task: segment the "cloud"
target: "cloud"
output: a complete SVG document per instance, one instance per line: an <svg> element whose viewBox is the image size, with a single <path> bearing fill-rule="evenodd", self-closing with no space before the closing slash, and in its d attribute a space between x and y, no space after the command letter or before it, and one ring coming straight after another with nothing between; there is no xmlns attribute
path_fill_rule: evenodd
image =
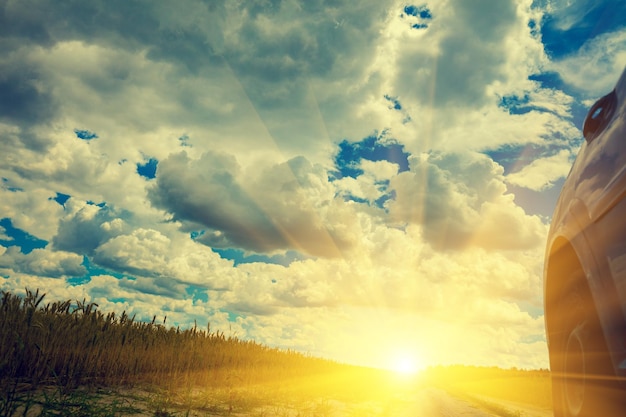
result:
<svg viewBox="0 0 626 417"><path fill-rule="evenodd" d="M208 248L188 239L171 239L157 230L139 228L134 230L129 234L119 235L110 239L101 245L95 250L93 258L97 264L113 270L154 279L142 280L137 283L131 283L127 285L146 285L151 282L162 283L174 281L181 283L198 285L205 288L220 289L228 288L231 284L228 278L231 274L232 262L222 259Z"/></svg>
<svg viewBox="0 0 626 417"><path fill-rule="evenodd" d="M0 62L0 95L4 98L0 103L0 121L4 122L14 123L18 125L26 125L34 123L46 122L50 120L54 114L55 105L50 92L42 91L41 87L37 87L37 82L40 77L36 68L12 68L8 65ZM37 145L41 148L42 143L32 142L26 145Z"/></svg>
<svg viewBox="0 0 626 417"><path fill-rule="evenodd" d="M34 187L27 190L23 189L16 189L13 191L9 189L0 188L0 210L6 218L10 218L14 227L21 229L40 239L49 240L56 234L57 222L57 218L62 215L64 208L50 198L56 194L47 188ZM24 182L18 181L21 185Z"/></svg>
<svg viewBox="0 0 626 417"><path fill-rule="evenodd" d="M370 205L378 205L382 204L381 198L386 199L392 198L388 188L388 184L391 178L397 175L400 167L397 163L384 160L380 161L371 161L367 159L361 159L357 167L363 173L360 175L346 176L334 181L333 186L337 187L337 192L342 195L347 199L364 202L365 201Z"/></svg>
<svg viewBox="0 0 626 417"><path fill-rule="evenodd" d="M606 94L612 90L620 75L626 66L626 29L622 29L599 35L585 42L581 48L570 55L553 62L551 67L555 69L566 83L581 91L588 97L596 99Z"/></svg>
<svg viewBox="0 0 626 417"><path fill-rule="evenodd" d="M391 219L398 222L421 224L427 241L439 248L462 248L469 244L505 249L520 249L537 246L541 242L545 229L539 218L527 215L513 203L512 196L507 196L501 167L484 155L468 153L453 154L431 153L411 158L411 171L402 173L391 180L390 189L394 191L396 198L388 203ZM500 232L504 226L511 233L504 237Z"/></svg>
<svg viewBox="0 0 626 417"><path fill-rule="evenodd" d="M199 240L213 247L238 247L257 252L268 252L292 249L319 256L337 256L340 249L350 247L351 237L344 230L350 209L334 197L334 191L323 169L310 163L303 156L281 164L269 166L260 166L250 173L244 173L232 155L206 152L197 160L191 160L185 151L171 156L160 163L155 186L150 189L148 195L153 205L172 214L174 220L193 223L207 230Z"/></svg>
<svg viewBox="0 0 626 417"><path fill-rule="evenodd" d="M449 106L479 106L485 104L488 99L486 87L498 80L505 80L506 76L504 69L506 52L502 39L506 38L515 26L517 16L515 1L501 1L496 5L491 2L475 2L451 1L433 8L433 23L427 31L422 42L411 45L402 45L394 91L403 91L403 96L410 95L412 100L416 99L436 107Z"/></svg>
<svg viewBox="0 0 626 417"><path fill-rule="evenodd" d="M88 272L82 264L83 260L82 256L71 253L63 252L54 252L44 249L35 249L27 254L21 253L18 247L9 247L0 257L0 268L4 268L15 272L39 276L56 278L78 276L83 276Z"/></svg>
<svg viewBox="0 0 626 417"><path fill-rule="evenodd" d="M572 154L567 150L563 150L558 153L549 157L538 159L525 166L519 171L511 173L506 176L506 181L511 184L537 191L543 191L553 186L555 182L567 176L571 168L572 162Z"/></svg>
<svg viewBox="0 0 626 417"><path fill-rule="evenodd" d="M121 234L128 229L128 225L122 218L120 213L116 213L114 209L106 207L102 207L91 204L86 204L77 207L60 220L58 232L52 240L54 247L61 250L69 251L84 255L92 255L94 250L110 239Z"/></svg>
<svg viewBox="0 0 626 417"><path fill-rule="evenodd" d="M6 230L4 227L0 226L0 240L3 240L8 241L13 240L6 234Z"/></svg>

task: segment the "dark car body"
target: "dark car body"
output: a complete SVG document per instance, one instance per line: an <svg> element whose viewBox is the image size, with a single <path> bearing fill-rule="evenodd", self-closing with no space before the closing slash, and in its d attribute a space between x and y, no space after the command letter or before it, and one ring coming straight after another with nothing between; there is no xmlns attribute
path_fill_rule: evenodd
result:
<svg viewBox="0 0 626 417"><path fill-rule="evenodd" d="M594 104L588 113L583 130L585 139L561 192L553 217L547 243L544 277L544 300L546 329L553 383L553 400L555 416L602 416L625 415L626 382L626 69L613 90Z"/></svg>

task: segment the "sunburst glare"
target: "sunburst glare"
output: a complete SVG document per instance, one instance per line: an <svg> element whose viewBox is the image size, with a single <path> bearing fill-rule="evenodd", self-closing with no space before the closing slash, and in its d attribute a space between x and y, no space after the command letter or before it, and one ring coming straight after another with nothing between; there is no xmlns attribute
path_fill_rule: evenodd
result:
<svg viewBox="0 0 626 417"><path fill-rule="evenodd" d="M419 372L424 366L416 355L406 354L401 354L393 357L391 367L392 370L400 374L407 375L413 375Z"/></svg>

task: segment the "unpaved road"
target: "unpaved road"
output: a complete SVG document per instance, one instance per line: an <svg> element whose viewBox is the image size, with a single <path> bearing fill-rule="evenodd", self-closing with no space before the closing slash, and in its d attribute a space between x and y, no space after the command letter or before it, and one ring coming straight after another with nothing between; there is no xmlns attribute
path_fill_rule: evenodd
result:
<svg viewBox="0 0 626 417"><path fill-rule="evenodd" d="M476 406L464 400L452 396L443 390L432 388L427 388L416 392L413 396L409 396L406 403L400 406L393 415L397 417L414 417L421 416L426 417L430 416L435 417L454 417L458 416L467 417L491 417L494 415L480 409Z"/></svg>
<svg viewBox="0 0 626 417"><path fill-rule="evenodd" d="M323 407L313 405L309 408L303 409L302 408L290 410L283 408L279 410L275 408L273 413L271 408L256 409L252 412L239 414L239 417L273 416L290 417L387 417L478 417L511 416L518 412L521 417L552 417L552 411L539 409L513 403L484 398L481 398L482 404L455 397L444 390L431 387L423 387L412 392L404 394L384 403L378 402L351 404L334 401L325 402ZM485 404L489 404L496 407L486 407Z"/></svg>
<svg viewBox="0 0 626 417"><path fill-rule="evenodd" d="M517 411L521 417L552 417L552 411L489 398L481 397L479 402L475 402L469 399L458 398L441 389L425 387L406 396L404 400L397 402L389 414L382 414L382 416L397 417L453 417L457 416L466 417L489 417L507 415L515 415Z"/></svg>
<svg viewBox="0 0 626 417"><path fill-rule="evenodd" d="M115 402L129 407L125 411L119 410L106 415L145 417L153 417L157 415L198 417L210 417L227 415L233 417L486 417L520 415L522 417L552 417L552 412L531 407L482 397L477 400L458 398L444 390L429 386L413 387L399 391L385 399L379 398L363 402L345 402L329 399L320 399L305 403L300 402L296 404L282 402L278 404L269 404L245 410L234 408L230 413L223 407L219 410L204 406L197 407L170 404L166 409L161 408L161 413L156 412L155 403L158 403L158 396L144 392L112 392L101 397L97 402L102 408ZM41 412L41 407L35 406L26 415L30 417L38 416ZM13 415L24 415L20 412Z"/></svg>

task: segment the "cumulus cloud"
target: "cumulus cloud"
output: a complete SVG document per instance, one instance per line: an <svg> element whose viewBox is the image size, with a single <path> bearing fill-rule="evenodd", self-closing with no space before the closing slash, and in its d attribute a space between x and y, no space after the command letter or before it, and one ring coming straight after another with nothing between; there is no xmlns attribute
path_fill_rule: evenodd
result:
<svg viewBox="0 0 626 417"><path fill-rule="evenodd" d="M438 107L447 106L481 106L489 99L487 87L496 81L503 81L506 76L504 69L506 52L503 41L516 25L516 2L506 0L495 4L487 2L469 3L461 1L442 2L433 7L433 22L420 43L402 45L399 70L396 80L395 91L402 91L404 96L409 95L413 98Z"/></svg>
<svg viewBox="0 0 626 417"><path fill-rule="evenodd" d="M129 234L119 235L108 240L96 249L93 258L96 263L114 270L157 279L161 282L165 282L173 280L180 283L193 284L212 289L222 289L230 286L228 278L232 262L222 259L208 248L187 239L179 239L173 240L156 230L138 228L134 230ZM143 286L151 280L143 280ZM129 285L139 285L139 283L129 283Z"/></svg>
<svg viewBox="0 0 626 417"><path fill-rule="evenodd" d="M506 176L506 181L511 184L537 191L545 190L553 186L556 181L567 176L572 164L572 154L567 150L563 150L558 153L549 157L538 159L525 166L520 170Z"/></svg>
<svg viewBox="0 0 626 417"><path fill-rule="evenodd" d="M54 195L54 191L37 186L32 188L10 187L11 189L0 188L0 211L3 217L10 218L14 227L26 231L39 238L49 240L56 234L57 226L57 220L63 213L63 208L57 203L51 200ZM18 185L25 185L23 181L19 181ZM16 178L13 174L9 178Z"/></svg>
<svg viewBox="0 0 626 417"><path fill-rule="evenodd" d="M115 210L107 207L102 207L92 204L85 204L73 211L67 214L65 218L61 219L57 233L52 240L54 247L63 250L85 255L91 255L95 249L111 238L123 233L128 226Z"/></svg>
<svg viewBox="0 0 626 417"><path fill-rule="evenodd" d="M63 277L82 276L88 272L82 264L84 258L73 253L63 252L55 252L44 249L35 249L27 254L21 253L18 247L9 247L4 254L0 255L0 268L4 268L15 272L45 277L59 278Z"/></svg>
<svg viewBox="0 0 626 417"><path fill-rule="evenodd" d="M511 196L506 194L502 168L485 155L472 153L458 154L432 153L411 158L411 171L402 173L391 180L390 188L395 192L395 199L389 202L389 211L392 220L404 223L414 223L422 225L427 241L439 248L461 248L469 244L474 244L484 247L507 249L519 249L536 247L544 236L545 229L539 218L526 215L523 210L515 205ZM504 228L510 231L507 238L500 232Z"/></svg>
<svg viewBox="0 0 626 417"><path fill-rule="evenodd" d="M235 158L231 155L206 152L197 160L191 160L185 151L171 156L159 165L156 185L149 190L149 198L154 205L172 214L173 219L197 224L208 230L200 237L202 242L215 247L240 247L258 252L270 252L278 250L296 249L313 255L336 256L342 248L351 246L351 238L344 229L346 225L342 220L349 224L349 208L340 200L334 199L334 192L323 169L310 163L305 157L299 157L278 165L259 167L247 177L242 171Z"/></svg>

